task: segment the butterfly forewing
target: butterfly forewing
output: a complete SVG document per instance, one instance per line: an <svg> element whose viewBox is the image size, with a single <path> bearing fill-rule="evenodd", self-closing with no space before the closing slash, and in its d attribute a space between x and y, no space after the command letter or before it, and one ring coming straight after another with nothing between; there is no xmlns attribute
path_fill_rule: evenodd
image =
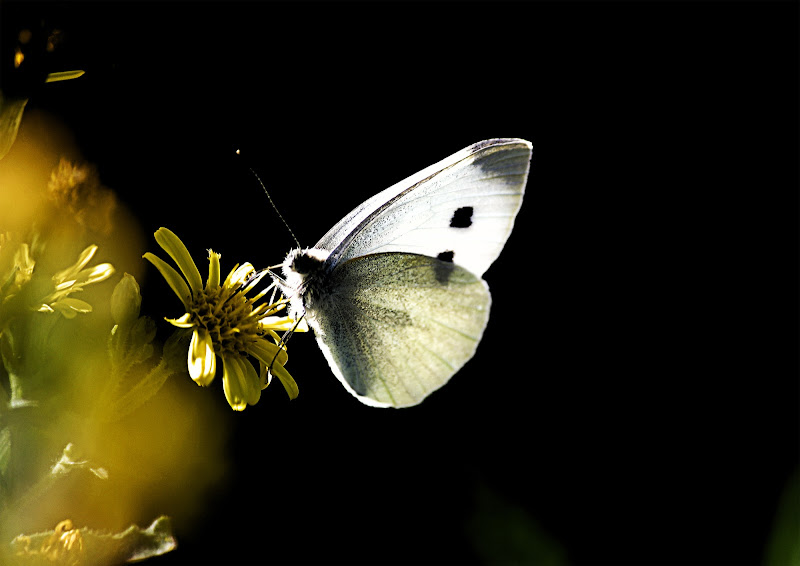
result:
<svg viewBox="0 0 800 566"><path fill-rule="evenodd" d="M400 253L382 253L355 258L338 265L323 289L315 289L314 309L308 312L320 346L334 372L348 390L367 404L400 407L414 405L447 382L473 355L487 323L491 299L485 282L465 269L452 263L421 255Z"/></svg>
<svg viewBox="0 0 800 566"><path fill-rule="evenodd" d="M315 247L332 251L328 259L331 266L355 257L384 252L404 252L444 258L466 268L478 276L482 275L500 253L511 231L523 197L531 153L531 143L518 139L494 139L478 143L459 152L374 196L355 209L329 231Z"/></svg>

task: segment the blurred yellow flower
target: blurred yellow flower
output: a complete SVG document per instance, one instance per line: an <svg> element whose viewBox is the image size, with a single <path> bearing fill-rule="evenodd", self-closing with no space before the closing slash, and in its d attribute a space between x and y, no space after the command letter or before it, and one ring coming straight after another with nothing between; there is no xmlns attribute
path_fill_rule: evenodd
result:
<svg viewBox="0 0 800 566"><path fill-rule="evenodd" d="M108 279L114 272L114 267L109 263L104 263L91 267L87 266L98 249L97 245L91 245L82 251L76 263L69 267L54 274L51 279L52 286L41 292L48 293L44 296L36 294L24 300L23 308L32 308L36 311L50 313L57 312L68 318L73 318L79 313L87 313L92 311L91 304L68 295L83 291L85 286ZM5 306L9 308L0 308L0 321L5 322L13 313L1 311L14 311L9 302L19 296L21 291L33 279L36 263L31 248L27 243L15 241L12 235L0 235L0 276L3 280L0 290L0 307Z"/></svg>
<svg viewBox="0 0 800 566"><path fill-rule="evenodd" d="M80 530L75 528L71 520L67 519L58 523L53 531L41 544L38 548L31 548L31 536L20 535L11 542L16 551L15 555L20 559L20 563L33 564L60 564L75 566L85 563L85 552L82 534Z"/></svg>
<svg viewBox="0 0 800 566"><path fill-rule="evenodd" d="M51 173L47 189L48 197L56 206L70 214L78 224L92 231L106 236L111 233L113 226L113 215L117 205L116 198L113 192L102 185L96 168L90 165L74 163L63 157Z"/></svg>
<svg viewBox="0 0 800 566"><path fill-rule="evenodd" d="M41 312L58 312L67 318L73 318L79 313L87 313L92 311L92 307L84 301L70 297L72 293L82 291L84 286L105 280L114 273L114 267L109 263L103 263L90 268L86 267L98 249L97 245L90 245L81 253L77 262L71 266L53 275L52 279L56 290L43 298L37 310Z"/></svg>
<svg viewBox="0 0 800 566"><path fill-rule="evenodd" d="M149 252L143 256L157 268L183 303L186 313L177 319L165 319L176 326L193 330L188 353L188 369L191 377L198 385L207 386L214 380L218 355L223 359L223 388L228 402L233 409L239 411L259 401L262 389L269 385L273 374L277 376L292 399L298 395L298 385L284 367L288 359L285 346L276 331L307 331L307 325L287 316L276 316L288 303L285 299L274 301L274 283L252 297L247 296L268 272L264 271L257 272L250 263L234 266L224 281L220 282L220 254L209 250L209 275L204 287L198 268L182 241L171 231L162 227L155 234L156 241L176 263L183 276L161 259ZM250 361L249 355L258 360L260 368L258 373ZM269 301L260 302L270 290L273 294Z"/></svg>
<svg viewBox="0 0 800 566"><path fill-rule="evenodd" d="M35 264L31 252L30 247L27 243L17 242L12 233L0 234L0 280L3 284L0 288L0 301L4 301L14 295L31 280Z"/></svg>

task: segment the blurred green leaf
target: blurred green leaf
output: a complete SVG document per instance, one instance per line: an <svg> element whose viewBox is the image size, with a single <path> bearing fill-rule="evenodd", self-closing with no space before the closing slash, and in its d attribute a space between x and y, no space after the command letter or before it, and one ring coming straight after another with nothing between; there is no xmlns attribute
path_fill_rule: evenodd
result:
<svg viewBox="0 0 800 566"><path fill-rule="evenodd" d="M21 121L24 109L27 103L28 99L10 99L4 97L2 91L0 91L0 160L6 155L12 146L16 138Z"/></svg>
<svg viewBox="0 0 800 566"><path fill-rule="evenodd" d="M772 534L768 544L764 562L765 566L800 566L800 471L795 471L784 490L779 503Z"/></svg>
<svg viewBox="0 0 800 566"><path fill-rule="evenodd" d="M114 378L118 383L128 374L135 365L147 361L153 354L154 350L151 343L155 337L156 331L155 323L149 317L143 316L128 324L118 324L113 328L109 337L109 351Z"/></svg>
<svg viewBox="0 0 800 566"><path fill-rule="evenodd" d="M176 329L170 337L165 341L163 349L163 358L172 373L187 373L187 355L191 339L192 333L191 329Z"/></svg>
<svg viewBox="0 0 800 566"><path fill-rule="evenodd" d="M157 393L176 368L175 360L176 348L181 342L182 334L175 333L165 344L162 358L157 365L148 371L143 367L136 367L151 358L154 351L152 343L156 334L156 324L147 316L138 317L141 304L141 298L139 286L134 277L126 273L114 289L111 300L112 315L116 323L109 337L109 351L112 367L112 376L107 399L108 409L105 413L107 421L118 420L128 415L140 407ZM182 350L182 365L184 369L188 342L179 346Z"/></svg>
<svg viewBox="0 0 800 566"><path fill-rule="evenodd" d="M115 398L112 406L107 414L111 420L117 420L125 417L140 407L154 396L161 388L169 377L173 373L168 364L162 360L158 365L147 372L143 378L137 381L120 396Z"/></svg>
<svg viewBox="0 0 800 566"><path fill-rule="evenodd" d="M162 515L144 530L134 525L119 533L106 533L84 528L74 528L70 520L62 521L54 530L28 535L20 535L11 542L10 551L6 559L15 565L63 564L68 565L86 564L97 565L107 565L144 560L153 557L162 555L175 549L177 545L173 535L170 519Z"/></svg>
<svg viewBox="0 0 800 566"><path fill-rule="evenodd" d="M481 483L476 486L474 512L468 522L467 527L474 549L485 564L528 564L540 566L555 566L567 564L566 554L561 545L546 533L522 506L506 499L485 484Z"/></svg>
<svg viewBox="0 0 800 566"><path fill-rule="evenodd" d="M11 433L9 427L5 427L0 432L0 510L3 506L3 502L8 494L7 491L7 481L11 451Z"/></svg>
<svg viewBox="0 0 800 566"><path fill-rule="evenodd" d="M137 527L132 526L122 533L112 536L130 549L125 553L127 561L131 562L165 554L175 549L177 544L173 535L170 519L166 516L160 516L147 529L142 530Z"/></svg>
<svg viewBox="0 0 800 566"><path fill-rule="evenodd" d="M0 160L6 155L12 146L16 138L24 111L29 98L12 98L4 96L2 90L0 90ZM74 79L83 75L85 71L79 70L68 71L49 73L44 82L55 82Z"/></svg>

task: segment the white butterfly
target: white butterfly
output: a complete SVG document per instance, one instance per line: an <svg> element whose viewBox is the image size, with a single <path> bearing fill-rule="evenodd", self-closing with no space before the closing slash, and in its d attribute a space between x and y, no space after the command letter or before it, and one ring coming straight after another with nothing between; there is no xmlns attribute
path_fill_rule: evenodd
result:
<svg viewBox="0 0 800 566"><path fill-rule="evenodd" d="M290 298L294 317L305 316L330 367L347 390L366 405L404 407L418 404L428 395L443 385L473 356L488 321L491 298L486 282L481 277L504 247L522 201L531 155L531 143L521 139L492 139L472 145L373 196L338 222L313 248L292 250L282 264L284 294Z"/></svg>

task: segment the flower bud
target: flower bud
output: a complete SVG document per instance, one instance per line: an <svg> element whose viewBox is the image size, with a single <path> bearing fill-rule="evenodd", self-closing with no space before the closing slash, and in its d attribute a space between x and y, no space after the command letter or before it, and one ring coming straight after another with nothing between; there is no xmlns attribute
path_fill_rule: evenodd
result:
<svg viewBox="0 0 800 566"><path fill-rule="evenodd" d="M131 274L125 273L123 277L116 286L112 294L111 301L111 314L116 324L126 326L133 324L137 319L139 315L141 304L141 298L139 285Z"/></svg>

